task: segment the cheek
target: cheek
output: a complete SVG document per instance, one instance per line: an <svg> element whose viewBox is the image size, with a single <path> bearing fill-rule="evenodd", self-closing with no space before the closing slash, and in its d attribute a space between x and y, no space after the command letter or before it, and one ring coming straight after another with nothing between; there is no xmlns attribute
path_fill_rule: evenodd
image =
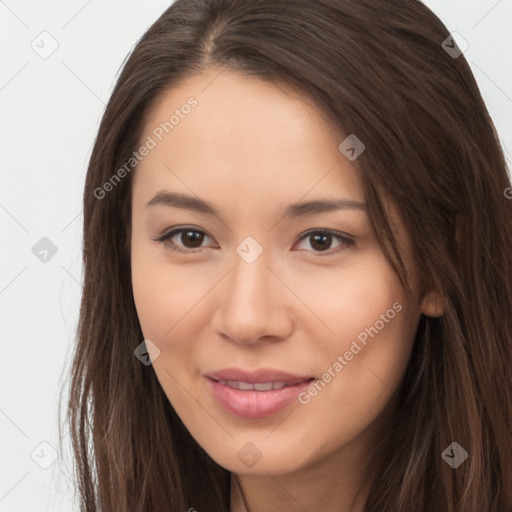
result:
<svg viewBox="0 0 512 512"><path fill-rule="evenodd" d="M132 238L131 257L131 275L134 300L141 328L145 338L149 338L158 344L163 340L168 332L173 326L184 302L187 302L188 287L184 287L179 272L170 272L165 263L155 258L155 248L148 243L140 240L141 236L136 230Z"/></svg>
<svg viewBox="0 0 512 512"><path fill-rule="evenodd" d="M196 373L194 365L196 345L190 343L192 306L197 303L204 291L189 285L194 276L186 272L173 271L167 262L158 262L154 258L146 258L134 251L132 259L132 281L134 300L140 325L145 339L151 340L159 349L158 357L152 359L152 366L156 376L172 405L183 414L190 406L190 397L182 390L183 383L188 389L190 376ZM201 410L194 413L201 414Z"/></svg>
<svg viewBox="0 0 512 512"><path fill-rule="evenodd" d="M389 264L383 257L377 255L366 260L363 268L354 268L342 275L331 277L322 294L318 293L316 302L311 302L321 313L322 320L333 332L320 336L316 335L315 349L318 360L322 362L317 382L308 389L301 402L311 411L311 418L325 413L324 409L327 403L332 411L331 418L337 418L333 425L334 430L354 429L354 433L369 423L383 409L399 383L408 362L419 315L413 308L398 278ZM351 422L346 421L347 417L353 418Z"/></svg>
<svg viewBox="0 0 512 512"><path fill-rule="evenodd" d="M171 339L174 327L190 311L193 306L205 292L190 279L194 276L187 273L172 271L153 262L146 267L141 260L136 259L132 263L132 281L134 300L140 324L145 337L160 342Z"/></svg>
<svg viewBox="0 0 512 512"><path fill-rule="evenodd" d="M185 266L180 268L170 263L169 256L159 243L149 240L149 236L145 233L141 223L134 222L131 243L131 275L134 300L139 320L144 337L153 340L158 344L171 337L173 327L193 306L205 292L205 286L198 281L192 266Z"/></svg>
<svg viewBox="0 0 512 512"><path fill-rule="evenodd" d="M316 350L328 354L330 359L335 354L349 350L352 341L358 337L364 342L365 330L377 324L378 331L388 327L398 315L392 304L404 305L406 298L400 282L390 265L380 252L367 252L354 263L338 268L311 268L306 272L290 274L284 279L309 308L301 318L300 325L309 331L307 337L314 337Z"/></svg>

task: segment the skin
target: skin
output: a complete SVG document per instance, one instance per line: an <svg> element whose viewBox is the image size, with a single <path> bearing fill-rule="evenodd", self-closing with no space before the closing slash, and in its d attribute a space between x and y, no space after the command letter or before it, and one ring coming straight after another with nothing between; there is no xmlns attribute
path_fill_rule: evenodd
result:
<svg viewBox="0 0 512 512"><path fill-rule="evenodd" d="M137 166L133 181L131 241L133 295L143 333L161 352L153 361L154 370L168 398L193 437L217 463L232 472L232 511L244 511L241 489L249 512L297 511L312 510L357 512L363 509L371 474L366 465L392 414L393 396L404 373L421 313L436 316L441 313L435 296L408 297L372 233L366 210L346 209L283 220L284 208L299 201L341 198L365 203L357 168L337 148L347 135L332 125L309 100L291 90L229 70L210 69L161 94L147 115L141 142L193 95L199 103ZM307 405L294 401L285 411L260 419L239 418L222 409L205 385L204 373L232 366L254 369L268 367L319 379L365 328L372 326L397 302L403 308ZM208 200L218 210L219 216L163 205L145 206L162 189ZM396 209L388 203L415 292L419 289L408 238ZM171 240L185 252L179 252L154 239L175 226L205 233L202 242L178 233ZM264 250L253 263L247 263L235 250L247 236L253 237ZM319 245L304 232L316 229L351 235L356 245L349 246L335 238ZM248 441L257 447L262 456L250 469L236 455Z"/></svg>

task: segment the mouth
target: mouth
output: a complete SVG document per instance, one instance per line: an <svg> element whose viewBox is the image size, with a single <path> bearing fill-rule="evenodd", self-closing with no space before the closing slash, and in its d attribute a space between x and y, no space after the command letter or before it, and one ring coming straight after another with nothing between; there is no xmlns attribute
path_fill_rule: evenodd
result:
<svg viewBox="0 0 512 512"><path fill-rule="evenodd" d="M305 381L291 382L277 381L263 382L253 383L249 382L230 380L225 380L221 379L217 380L213 379L220 384L229 387L233 389L237 389L243 391L250 391L254 390L259 391L268 391L281 389L285 387L293 386L299 383ZM312 380L311 378L306 380Z"/></svg>
<svg viewBox="0 0 512 512"><path fill-rule="evenodd" d="M269 368L261 368L257 370L246 370L242 368L231 367L205 374L206 377L225 384L231 387L229 383L241 383L244 387L241 389L254 389L249 387L249 385L264 384L268 386L268 384L277 385L281 388L281 384L288 385L293 385L315 377L311 375L295 375L281 370Z"/></svg>
<svg viewBox="0 0 512 512"><path fill-rule="evenodd" d="M282 411L296 401L297 397L316 378L303 378L302 380L254 382L238 380L215 379L210 377L206 377L207 386L218 404L227 413L240 417L256 419L270 416Z"/></svg>

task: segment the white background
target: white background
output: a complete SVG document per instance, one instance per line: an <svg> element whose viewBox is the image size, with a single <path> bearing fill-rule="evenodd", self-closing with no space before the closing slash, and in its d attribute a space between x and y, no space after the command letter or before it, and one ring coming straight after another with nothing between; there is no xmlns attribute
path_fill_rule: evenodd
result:
<svg viewBox="0 0 512 512"><path fill-rule="evenodd" d="M39 466L51 463L53 448L58 450L58 399L61 392L67 393L67 377L76 326L81 287L81 201L86 168L100 119L121 65L137 40L170 4L170 0L135 1L91 0L42 1L0 0L1 73L0 77L1 175L0 198L1 258L0 273L0 297L2 344L0 392L0 512L78 511L73 502L70 453L59 454L55 462L46 469ZM470 43L465 55L472 68L497 128L508 159L512 145L512 2L505 0L427 0L426 4L441 18L450 31L457 31ZM44 264L33 254L32 247L43 237L50 238L58 252ZM30 47L39 43L45 37L45 49L51 48L52 38L59 44L57 50L45 60ZM39 36L44 30L52 36Z"/></svg>

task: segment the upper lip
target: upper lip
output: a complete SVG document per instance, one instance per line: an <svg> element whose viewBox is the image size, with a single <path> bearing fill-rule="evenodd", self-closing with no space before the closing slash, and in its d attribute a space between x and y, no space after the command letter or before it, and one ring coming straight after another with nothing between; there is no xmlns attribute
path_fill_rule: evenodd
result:
<svg viewBox="0 0 512 512"><path fill-rule="evenodd" d="M213 380L238 381L250 383L286 382L287 383L297 383L314 378L311 376L299 376L295 375L275 369L269 368L261 368L257 370L251 371L238 368L227 368L205 374L205 376Z"/></svg>

